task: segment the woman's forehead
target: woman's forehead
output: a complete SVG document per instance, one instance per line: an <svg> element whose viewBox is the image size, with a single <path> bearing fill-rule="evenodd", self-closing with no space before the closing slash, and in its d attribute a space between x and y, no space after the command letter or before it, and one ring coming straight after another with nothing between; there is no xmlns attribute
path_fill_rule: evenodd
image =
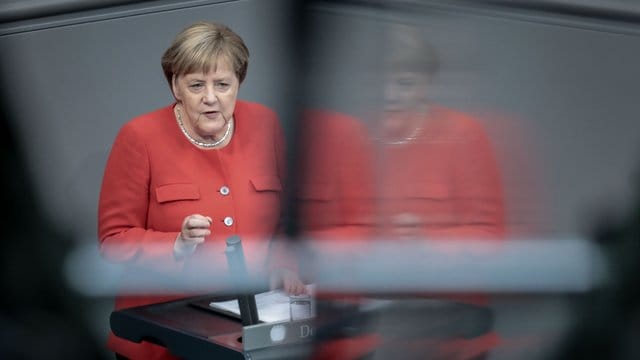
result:
<svg viewBox="0 0 640 360"><path fill-rule="evenodd" d="M189 68L182 76L187 77L198 77L207 76L221 77L235 75L235 71L231 61L226 56L220 55L207 61Z"/></svg>

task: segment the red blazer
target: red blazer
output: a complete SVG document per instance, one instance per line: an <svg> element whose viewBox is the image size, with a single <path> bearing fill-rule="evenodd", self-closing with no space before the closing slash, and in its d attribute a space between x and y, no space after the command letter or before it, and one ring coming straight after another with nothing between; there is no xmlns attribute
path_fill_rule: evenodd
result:
<svg viewBox="0 0 640 360"><path fill-rule="evenodd" d="M301 177L298 194L302 229L308 235L338 239L342 237L388 237L393 229L390 219L399 214L410 214L420 218L421 227L427 238L501 238L504 234L504 210L501 177L491 145L482 127L478 121L460 112L433 105L420 136L411 143L400 145L369 144L365 130L358 120L345 115L328 111L308 111L303 118Z"/></svg>
<svg viewBox="0 0 640 360"><path fill-rule="evenodd" d="M172 105L135 118L122 127L113 145L105 170L99 202L99 236L101 253L107 260L127 263L133 268L179 277L186 266L201 254L219 254L209 260L213 267L220 266L220 271L226 271L226 260L224 256L225 240L230 235L241 235L248 263L264 264L267 240L275 236L280 218L282 187L285 171L284 137L277 118L273 111L259 104L238 101L234 112L235 132L230 145L218 150L201 150L192 145L181 132L176 122ZM184 218L195 213L213 218L212 233L193 255L183 260L173 259L173 246ZM171 358L166 351L150 344L143 346L118 338L111 333L108 346L113 350L132 359ZM122 296L116 298L116 309L166 301L180 297L180 295L156 296ZM125 286L135 287L137 279L131 272L124 277ZM230 190L226 196L219 190L226 185ZM234 220L230 225L224 223L226 216Z"/></svg>
<svg viewBox="0 0 640 360"><path fill-rule="evenodd" d="M379 235L385 238L393 238L394 225L389 221L399 214L409 214L418 219L423 236L429 239L470 239L502 239L505 231L504 204L501 177L491 144L480 123L468 115L436 105L431 105L421 133L413 142L400 145L382 145L378 152L376 177L380 181L376 189L378 221L381 225ZM471 339L458 339L446 342L437 348L443 358L460 359L472 358L497 346L501 340L494 331ZM442 295L445 299L480 304L485 304L487 300L484 294ZM451 261L456 261L453 253Z"/></svg>
<svg viewBox="0 0 640 360"><path fill-rule="evenodd" d="M365 238L370 236L373 223L372 193L373 189L372 172L367 129L356 119L340 113L324 110L309 110L304 113L300 134L300 163L298 167L299 181L297 195L299 207L298 214L303 235L318 239L344 239Z"/></svg>
<svg viewBox="0 0 640 360"><path fill-rule="evenodd" d="M462 113L432 104L421 135L411 143L400 145L382 145L378 152L376 177L379 182L376 192L379 223L388 231L392 225L388 223L389 219L399 214L409 214L419 217L422 228L427 238L470 238L501 238L504 234L504 210L501 177L492 148L482 127L478 121Z"/></svg>
<svg viewBox="0 0 640 360"><path fill-rule="evenodd" d="M303 217L312 235L321 231L334 239L337 252L346 250L339 242L345 234L352 234L354 219L362 219L362 215L375 216L375 220L363 234L391 241L397 238L397 226L391 221L398 215L407 214L418 221L421 237L429 239L500 239L504 232L504 216L501 177L492 148L482 127L478 121L462 113L432 105L420 136L411 142L399 145L372 144L373 148L369 150L359 134L357 125L347 117L331 113L316 114L317 120L310 124L312 137L307 143L313 164L305 175L308 179L303 188ZM438 346L425 342L415 349L419 354L421 350L437 351L443 358L462 359L472 358L496 346L500 340L496 333L490 332L471 339L452 339ZM330 341L319 349L314 359L357 358L377 348L385 340L373 335ZM446 299L477 303L487 303L483 295L438 295ZM373 198L373 203L366 201L367 197ZM370 151L369 157L362 152Z"/></svg>

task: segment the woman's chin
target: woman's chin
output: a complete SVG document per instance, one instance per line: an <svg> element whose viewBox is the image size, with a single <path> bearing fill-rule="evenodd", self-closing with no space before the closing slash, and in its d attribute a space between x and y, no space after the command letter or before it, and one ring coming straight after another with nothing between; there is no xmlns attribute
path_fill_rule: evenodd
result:
<svg viewBox="0 0 640 360"><path fill-rule="evenodd" d="M203 122L201 121L198 127L198 132L200 135L207 136L218 134L226 130L226 124L223 120L217 121L209 121Z"/></svg>
<svg viewBox="0 0 640 360"><path fill-rule="evenodd" d="M388 134L400 134L405 131L408 125L407 119L403 117L395 117L393 118L388 118L384 120L383 127L383 131Z"/></svg>

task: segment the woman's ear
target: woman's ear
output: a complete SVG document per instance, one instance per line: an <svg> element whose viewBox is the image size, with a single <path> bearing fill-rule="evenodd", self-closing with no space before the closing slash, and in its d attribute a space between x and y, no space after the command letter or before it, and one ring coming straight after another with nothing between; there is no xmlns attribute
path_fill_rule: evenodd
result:
<svg viewBox="0 0 640 360"><path fill-rule="evenodd" d="M177 82L177 77L174 73L172 76L171 86L172 84L172 90L174 97L177 101L182 101L181 96L178 91Z"/></svg>

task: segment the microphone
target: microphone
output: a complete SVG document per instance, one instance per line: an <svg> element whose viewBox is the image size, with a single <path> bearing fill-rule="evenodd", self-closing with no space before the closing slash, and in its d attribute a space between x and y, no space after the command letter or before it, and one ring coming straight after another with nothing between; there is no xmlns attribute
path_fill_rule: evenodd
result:
<svg viewBox="0 0 640 360"><path fill-rule="evenodd" d="M240 314L243 326L253 325L259 323L257 308L254 295L241 292L242 284L247 284L249 280L240 236L234 235L227 238L225 254L227 259L228 267L232 280L236 285L239 291L237 297L239 305Z"/></svg>

